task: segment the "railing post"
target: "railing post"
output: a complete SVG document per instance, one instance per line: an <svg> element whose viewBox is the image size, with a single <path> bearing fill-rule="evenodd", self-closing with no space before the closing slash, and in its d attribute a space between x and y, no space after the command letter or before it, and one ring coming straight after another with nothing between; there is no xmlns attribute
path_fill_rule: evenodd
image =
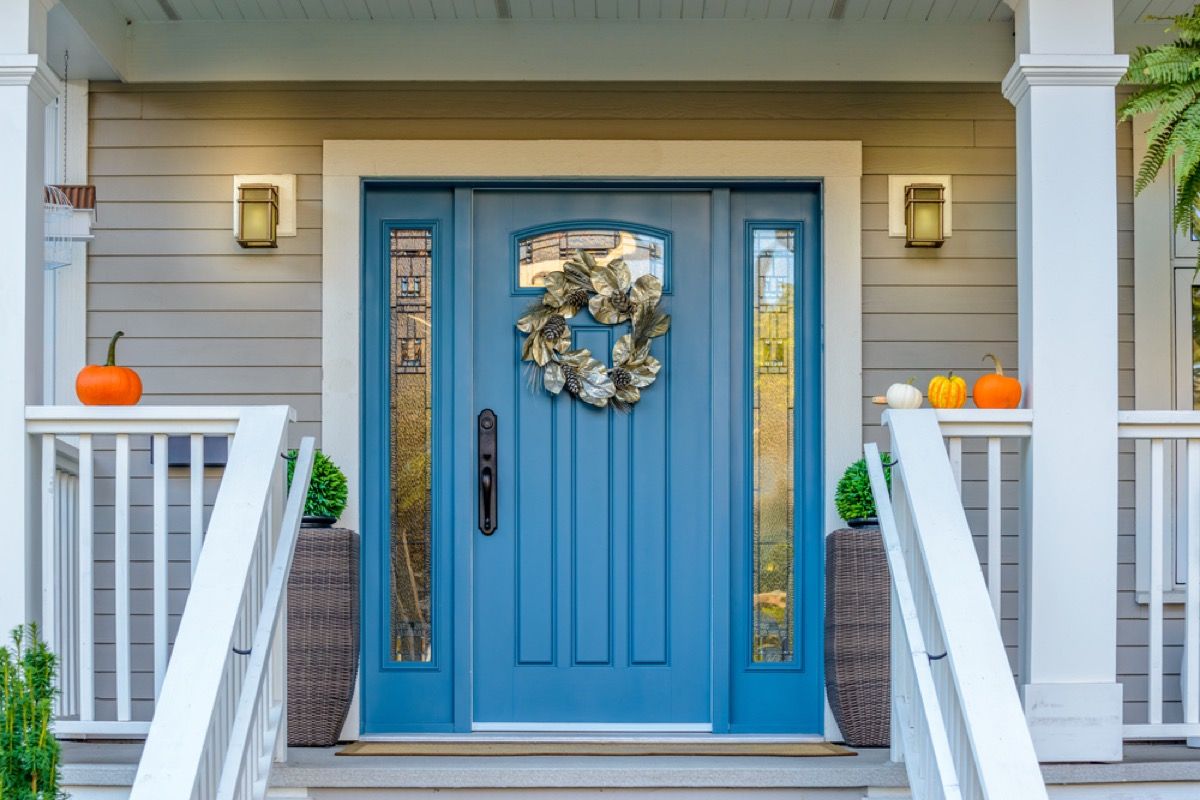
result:
<svg viewBox="0 0 1200 800"><path fill-rule="evenodd" d="M1112 3L1107 0L1075 0L1068 18L1058 0L1021 0L1015 3L1017 56L1004 84L1004 94L1016 107L1019 364L1033 412L1033 435L1024 453L1023 638L1021 652L1024 705L1040 759L1052 761L1116 761L1122 757L1122 687L1116 680L1117 521L1117 409L1118 385L1115 95L1114 86L1125 71L1126 57L1114 55ZM1079 358L1079 342L1087 342L1087 358Z"/></svg>

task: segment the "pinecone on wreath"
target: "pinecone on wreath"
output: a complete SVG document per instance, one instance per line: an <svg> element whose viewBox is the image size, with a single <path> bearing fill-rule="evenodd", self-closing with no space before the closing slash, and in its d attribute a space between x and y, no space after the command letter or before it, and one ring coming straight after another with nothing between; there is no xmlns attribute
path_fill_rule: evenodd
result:
<svg viewBox="0 0 1200 800"><path fill-rule="evenodd" d="M552 342L558 340L566 330L566 319L561 315L556 314L550 317L542 327L541 332L544 339Z"/></svg>
<svg viewBox="0 0 1200 800"><path fill-rule="evenodd" d="M582 385L578 370L569 365L563 365L564 383L564 388L572 395L579 395L582 389Z"/></svg>

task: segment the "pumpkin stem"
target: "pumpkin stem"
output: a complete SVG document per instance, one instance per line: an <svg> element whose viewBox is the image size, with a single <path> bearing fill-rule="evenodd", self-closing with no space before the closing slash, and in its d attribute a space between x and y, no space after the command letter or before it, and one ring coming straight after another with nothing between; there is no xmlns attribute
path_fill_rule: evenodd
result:
<svg viewBox="0 0 1200 800"><path fill-rule="evenodd" d="M111 367L116 365L115 355L116 351L116 345L119 338L125 335L123 331L117 331L113 336L110 341L107 354L107 360L105 366Z"/></svg>
<svg viewBox="0 0 1200 800"><path fill-rule="evenodd" d="M995 368L995 373L1002 376L1004 375L1003 366L999 358L997 358L994 354L988 353L980 360L985 361L989 358L994 362Z"/></svg>

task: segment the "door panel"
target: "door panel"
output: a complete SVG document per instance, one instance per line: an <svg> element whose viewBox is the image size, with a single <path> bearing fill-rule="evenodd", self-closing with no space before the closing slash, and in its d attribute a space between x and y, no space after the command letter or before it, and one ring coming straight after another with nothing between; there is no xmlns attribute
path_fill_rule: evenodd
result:
<svg viewBox="0 0 1200 800"><path fill-rule="evenodd" d="M710 720L711 668L711 531L707 481L711 462L709 404L712 377L709 346L710 195L705 192L490 191L476 194L474 228L476 396L478 407L495 409L499 418L499 529L493 537L476 537L474 549L474 720L483 723L554 723L705 724ZM514 244L524 231L562 225L573 228L625 227L618 220L669 232L668 292L662 303L673 316L672 331L653 344L664 370L629 414L595 408L530 386L530 374L520 358L521 335L513 325L525 306L541 297L541 289L519 289ZM574 347L586 347L605 363L625 326L599 325L585 311L572 320Z"/></svg>

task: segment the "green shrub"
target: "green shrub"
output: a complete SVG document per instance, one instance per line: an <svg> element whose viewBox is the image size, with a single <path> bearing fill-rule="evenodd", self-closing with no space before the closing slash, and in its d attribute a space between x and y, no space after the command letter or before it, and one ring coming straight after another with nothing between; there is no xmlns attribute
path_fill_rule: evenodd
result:
<svg viewBox="0 0 1200 800"><path fill-rule="evenodd" d="M346 508L348 496L348 489L346 477L337 465L318 449L315 454L312 476L304 510L304 516L338 518ZM289 489L292 481L297 451L292 449L288 455L288 466L287 477Z"/></svg>
<svg viewBox="0 0 1200 800"><path fill-rule="evenodd" d="M0 647L0 777L0 797L4 800L56 800L65 796L59 789L60 747L51 729L55 688L56 658L39 636L35 625L17 627L12 634L12 647Z"/></svg>
<svg viewBox="0 0 1200 800"><path fill-rule="evenodd" d="M870 481L865 459L861 459L848 466L838 483L835 492L835 502L836 510L843 520L863 519L876 517L877 511L870 485ZM889 489L891 485L891 466L885 466L884 473ZM890 454L881 452L881 459L885 465L890 462Z"/></svg>

